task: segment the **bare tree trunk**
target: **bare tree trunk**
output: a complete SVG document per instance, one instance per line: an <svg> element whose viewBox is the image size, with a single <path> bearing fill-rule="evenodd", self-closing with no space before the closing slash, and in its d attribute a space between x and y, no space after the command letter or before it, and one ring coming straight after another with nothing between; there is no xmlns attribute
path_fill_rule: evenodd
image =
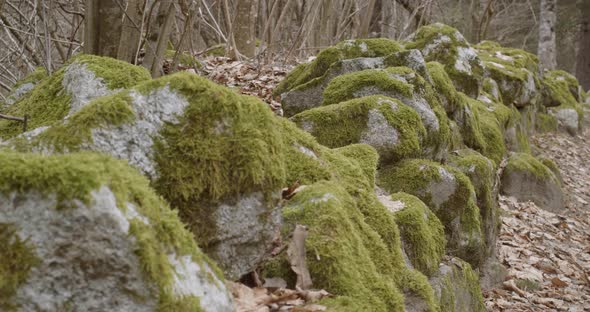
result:
<svg viewBox="0 0 590 312"><path fill-rule="evenodd" d="M119 43L121 32L121 27L122 11L117 0L86 0L86 9L85 20L86 18L85 33L84 52L88 54L92 54L104 56L117 57Z"/></svg>
<svg viewBox="0 0 590 312"><path fill-rule="evenodd" d="M175 16L176 9L173 1L169 0L161 0L160 3L156 19L150 27L150 33L148 36L146 43L146 55L142 65L149 70L153 78L163 75L162 66L163 58L170 36Z"/></svg>
<svg viewBox="0 0 590 312"><path fill-rule="evenodd" d="M360 13L361 19L358 35L359 38L367 38L369 33L369 29L371 22L375 5L376 4L376 0L368 0L367 2L366 0L366 5L362 8Z"/></svg>
<svg viewBox="0 0 590 312"><path fill-rule="evenodd" d="M131 63L135 63L135 57L141 34L141 23L143 7L142 6L142 1L138 0L128 0L126 12L124 17L118 49L117 58Z"/></svg>
<svg viewBox="0 0 590 312"><path fill-rule="evenodd" d="M239 54L252 59L256 53L256 23L258 8L258 0L238 0L232 32L234 36L236 50L230 50L230 57L236 59L238 58Z"/></svg>
<svg viewBox="0 0 590 312"><path fill-rule="evenodd" d="M577 45L576 75L583 89L586 91L590 90L590 1L586 0L578 0L577 5L581 20Z"/></svg>
<svg viewBox="0 0 590 312"><path fill-rule="evenodd" d="M381 36L387 38L395 38L395 32L394 34L395 29L394 24L395 17L394 16L394 8L395 0L382 0L381 21Z"/></svg>
<svg viewBox="0 0 590 312"><path fill-rule="evenodd" d="M540 69L543 70L545 69L552 70L556 68L556 39L555 35L556 15L556 4L557 0L541 0L540 11L539 36L538 52Z"/></svg>

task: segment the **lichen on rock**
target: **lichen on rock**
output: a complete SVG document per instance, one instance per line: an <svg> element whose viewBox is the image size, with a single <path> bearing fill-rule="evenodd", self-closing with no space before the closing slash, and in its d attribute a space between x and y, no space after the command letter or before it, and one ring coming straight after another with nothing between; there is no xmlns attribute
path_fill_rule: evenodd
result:
<svg viewBox="0 0 590 312"><path fill-rule="evenodd" d="M149 188L149 181L125 163L103 155L82 153L59 156L44 156L11 152L0 152L1 162L6 165L0 169L0 222L4 235L7 224L19 238L8 238L12 241L11 250L22 259L21 272L27 273L24 279L4 270L0 270L2 280L10 279L14 288L7 302L23 310L58 310L73 307L86 310L101 309L124 309L128 311L156 311L181 309L185 311L233 311L233 306L231 297L223 282L223 277L216 265L199 250L190 232L186 230L174 211ZM29 254L22 248L30 248ZM36 261L28 260L34 255ZM25 266L32 263L32 269Z"/></svg>

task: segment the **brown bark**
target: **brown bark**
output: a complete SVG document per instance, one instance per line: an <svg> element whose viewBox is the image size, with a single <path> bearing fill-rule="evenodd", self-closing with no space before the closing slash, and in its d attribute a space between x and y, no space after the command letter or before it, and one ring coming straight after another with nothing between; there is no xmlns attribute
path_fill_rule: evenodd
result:
<svg viewBox="0 0 590 312"><path fill-rule="evenodd" d="M148 69L154 78L161 76L163 72L162 68L163 58L170 36L176 12L176 8L172 0L161 0L155 23L150 27L151 31L148 37L146 49L146 55L144 59L143 66Z"/></svg>
<svg viewBox="0 0 590 312"><path fill-rule="evenodd" d="M88 54L92 54L112 57L116 58L121 34L122 18L123 13L120 6L116 0L86 0L85 29L84 52Z"/></svg>
<svg viewBox="0 0 590 312"><path fill-rule="evenodd" d="M366 2L366 6L362 9L360 14L361 16L361 21L359 29L358 36L360 38L367 38L369 33L369 29L371 22L375 5L376 4L376 0L369 0Z"/></svg>
<svg viewBox="0 0 590 312"><path fill-rule="evenodd" d="M590 1L586 0L578 0L578 11L579 11L581 20L577 45L576 70L576 75L582 88L587 91L590 90Z"/></svg>

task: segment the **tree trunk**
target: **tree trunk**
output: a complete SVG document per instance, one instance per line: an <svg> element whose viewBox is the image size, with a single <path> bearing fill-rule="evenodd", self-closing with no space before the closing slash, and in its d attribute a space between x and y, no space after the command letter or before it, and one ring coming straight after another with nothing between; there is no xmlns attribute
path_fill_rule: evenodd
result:
<svg viewBox="0 0 590 312"><path fill-rule="evenodd" d="M141 0L128 0L127 10L123 20L121 34L118 49L117 58L135 64L135 55L138 47L141 34L141 22L143 9Z"/></svg>
<svg viewBox="0 0 590 312"><path fill-rule="evenodd" d="M376 0L367 0L366 5L362 8L360 13L359 13L361 17L361 23L359 29L358 37L361 38L367 38L369 33L369 30L373 14L374 9L376 2Z"/></svg>
<svg viewBox="0 0 590 312"><path fill-rule="evenodd" d="M163 75L162 66L163 58L170 36L175 16L176 9L172 0L161 0L160 2L156 19L150 26L150 32L146 41L146 54L142 65L149 70L153 78Z"/></svg>
<svg viewBox="0 0 590 312"><path fill-rule="evenodd" d="M232 32L235 42L235 50L230 50L230 57L236 59L239 54L252 59L256 53L256 23L258 8L258 0L238 0Z"/></svg>
<svg viewBox="0 0 590 312"><path fill-rule="evenodd" d="M112 57L116 58L118 50L121 33L122 22L122 10L116 0L86 0L85 29L84 52L88 54L92 54Z"/></svg>
<svg viewBox="0 0 590 312"><path fill-rule="evenodd" d="M586 0L578 0L578 10L581 18L578 38L577 42L576 75L582 87L585 91L590 90L590 1Z"/></svg>
<svg viewBox="0 0 590 312"><path fill-rule="evenodd" d="M541 71L546 70L552 70L556 68L556 38L555 34L556 16L556 4L557 0L541 0L539 34L538 54L539 58L539 63Z"/></svg>

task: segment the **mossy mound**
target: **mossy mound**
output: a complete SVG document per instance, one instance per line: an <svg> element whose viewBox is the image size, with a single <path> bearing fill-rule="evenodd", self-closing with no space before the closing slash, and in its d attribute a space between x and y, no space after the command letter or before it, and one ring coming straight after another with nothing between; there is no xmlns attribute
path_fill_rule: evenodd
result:
<svg viewBox="0 0 590 312"><path fill-rule="evenodd" d="M30 92L39 82L47 77L47 72L44 67L39 67L29 74L24 78L16 83L13 87L12 91L6 99L6 104L11 105L18 101L24 96ZM2 109L2 105L0 105L0 109Z"/></svg>
<svg viewBox="0 0 590 312"><path fill-rule="evenodd" d="M503 47L494 42L484 41L476 46L477 51L480 58L483 62L485 69L485 75L491 78L497 82L502 100L505 105L513 104L518 107L522 107L528 105L534 105L538 99L539 81L536 74L539 70L538 65L538 60L536 56L523 50Z"/></svg>
<svg viewBox="0 0 590 312"><path fill-rule="evenodd" d="M421 27L413 34L409 38L405 46L406 49L417 49L421 51L424 57L427 62L436 61L442 64L458 90L472 97L477 98L481 89L483 77L483 66L475 50L471 47L462 34L452 27L439 23Z"/></svg>
<svg viewBox="0 0 590 312"><path fill-rule="evenodd" d="M453 114L460 105L460 101L459 95L451 79L446 72L443 65L437 62L428 62L427 66L429 74L433 82L433 86L439 97L441 103L445 110L447 114Z"/></svg>
<svg viewBox="0 0 590 312"><path fill-rule="evenodd" d="M391 200L401 202L404 207L402 210L395 212L394 216L399 228L405 251L414 267L424 274L429 276L438 270L439 265L445 252L445 248L446 242L444 236L444 228L440 221L424 203L415 196L404 193L396 193L391 195Z"/></svg>
<svg viewBox="0 0 590 312"><path fill-rule="evenodd" d="M485 312L486 308L483 302L483 297L479 283L479 277L477 272L473 270L469 264L457 258L450 258L445 261L443 265L440 266L439 271L430 281L435 291L442 312L466 311L475 312Z"/></svg>
<svg viewBox="0 0 590 312"><path fill-rule="evenodd" d="M362 39L342 41L336 45L323 50L318 54L315 60L310 63L301 64L292 71L274 90L274 94L279 95L295 88L304 89L322 80L322 76L326 73L332 64L340 60L357 58L362 57L376 57L385 56L403 49L400 44L395 41L383 38L375 39Z"/></svg>
<svg viewBox="0 0 590 312"><path fill-rule="evenodd" d="M424 143L425 154L435 157L445 151L449 144L450 134L448 119L442 106L438 100L435 92L430 84L408 67L392 67L382 70L365 70L344 75L337 77L330 82L324 91L324 101L322 105L330 105L356 98L373 95L381 95L398 99L404 104L415 110L420 116L428 134L427 139Z"/></svg>
<svg viewBox="0 0 590 312"><path fill-rule="evenodd" d="M564 194L561 187L561 182L551 169L530 154L522 153L514 153L509 159L501 178L501 189L502 193L508 196L513 196L520 201L526 201L530 200L536 203L540 208L557 213L564 209Z"/></svg>
<svg viewBox="0 0 590 312"><path fill-rule="evenodd" d="M404 192L418 197L433 211L444 225L448 243L447 248L448 252L461 258L477 266L482 262L484 243L482 233L480 212L476 204L476 196L475 191L468 177L457 169L424 159L403 160L396 165L385 168L380 171L378 177L379 185L389 192Z"/></svg>
<svg viewBox="0 0 590 312"><path fill-rule="evenodd" d="M230 296L223 284L223 277L216 265L199 250L191 234L180 221L176 213L150 188L148 180L125 163L103 155L84 153L59 156L46 156L0 151L0 160L3 165L0 169L0 240L10 242L12 255L19 263L8 271L0 269L0 279L12 282L2 286L11 288L10 292L2 292L0 304L11 303L28 310L42 301L43 306L59 309L72 304L78 308L93 309L97 303L104 307L133 307L154 304L150 310L227 311L232 307ZM57 291L63 294L72 293L71 297L50 295L47 291ZM27 248L33 248L37 259L33 260ZM117 281L113 288L103 292L101 287L109 288L113 280ZM119 291L116 287L127 287L128 293ZM188 290L183 288L191 285L196 288ZM92 271L85 271L88 265L92 266ZM182 266L197 267L196 271ZM24 286L28 291L16 291ZM88 286L79 288L77 282ZM22 236L29 239L22 242ZM6 293L10 298L3 298Z"/></svg>
<svg viewBox="0 0 590 312"><path fill-rule="evenodd" d="M404 311L404 294L410 293L424 300L431 311L436 311L433 294L425 276L416 271L407 268L402 256L399 232L393 216L378 200L373 191L378 155L374 149L364 144L355 144L336 149L330 149L318 144L311 135L299 129L291 122L282 119L280 130L290 151L286 155L287 183L298 181L305 186L286 202L283 209L284 225L282 229L283 236L288 236L298 223L307 226L309 234L306 240L307 262L315 288L324 288L339 297L323 301L334 311L352 311L360 309L371 311ZM293 284L294 280L289 264L284 255L279 255L265 264L263 270L265 277L281 277Z"/></svg>
<svg viewBox="0 0 590 312"><path fill-rule="evenodd" d="M486 257L493 255L495 247L496 238L499 232L501 224L500 214L497 202L497 190L493 189L496 182L496 172L494 162L474 150L466 149L454 151L448 160L449 165L455 167L467 176L470 180L474 188L482 222L482 232L483 230L486 246Z"/></svg>
<svg viewBox="0 0 590 312"><path fill-rule="evenodd" d="M125 89L133 86L142 81L151 79L150 75L144 68L110 58L87 55L80 55L71 59L68 63L50 76L43 79L25 96L2 112L14 116L28 116L28 128L33 129L44 126L48 126L61 120L75 109L85 104L94 96L100 96L108 94L109 90ZM0 120L0 138L7 139L14 137L22 132L22 123L13 121ZM82 84L92 82L92 86L84 86ZM76 98L76 106L71 102Z"/></svg>
<svg viewBox="0 0 590 312"><path fill-rule="evenodd" d="M405 158L414 158L420 156L422 149L422 142L426 140L426 131L418 114L411 108L403 104L399 100L378 95L345 101L338 104L321 107L305 111L290 118L301 128L312 134L321 145L335 148L357 143L365 143L374 147L379 152L381 163L388 163Z"/></svg>
<svg viewBox="0 0 590 312"><path fill-rule="evenodd" d="M567 72L559 70L546 71L542 78L544 100L543 104L547 107L550 107L549 112L557 118L561 126L570 134L575 135L581 128L584 117L584 110L580 103L579 85L577 79Z"/></svg>

